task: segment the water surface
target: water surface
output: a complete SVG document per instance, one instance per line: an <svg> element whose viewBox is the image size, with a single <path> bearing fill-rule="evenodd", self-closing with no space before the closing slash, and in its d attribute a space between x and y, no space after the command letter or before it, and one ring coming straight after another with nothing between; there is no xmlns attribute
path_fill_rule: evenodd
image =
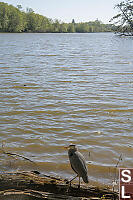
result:
<svg viewBox="0 0 133 200"><path fill-rule="evenodd" d="M11 158L0 151L0 171L7 171L19 169L26 170L37 169L44 173L65 178L71 178L74 174L70 167L66 150L62 148L71 143L77 144L87 161L90 182L97 184L111 184L115 174L114 167L118 161L120 155L122 154L122 160L119 164L120 167L133 167L133 80L133 38L119 37L111 33L67 34L26 34L0 34L0 139L5 142L5 147L6 151L16 153L27 157L36 162L37 166L22 160Z"/></svg>

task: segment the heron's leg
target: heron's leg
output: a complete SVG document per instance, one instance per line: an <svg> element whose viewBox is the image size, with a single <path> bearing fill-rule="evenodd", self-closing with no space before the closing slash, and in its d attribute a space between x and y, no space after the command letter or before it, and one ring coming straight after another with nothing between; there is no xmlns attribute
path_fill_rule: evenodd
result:
<svg viewBox="0 0 133 200"><path fill-rule="evenodd" d="M79 178L79 183L78 188L80 188L80 175Z"/></svg>
<svg viewBox="0 0 133 200"><path fill-rule="evenodd" d="M69 182L70 182L70 186L71 186L71 182L76 178L79 176L77 174L76 177L72 178Z"/></svg>

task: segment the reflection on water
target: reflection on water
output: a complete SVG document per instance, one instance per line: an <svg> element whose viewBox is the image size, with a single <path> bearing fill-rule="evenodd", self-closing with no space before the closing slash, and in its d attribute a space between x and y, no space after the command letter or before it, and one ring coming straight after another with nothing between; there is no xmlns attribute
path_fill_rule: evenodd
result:
<svg viewBox="0 0 133 200"><path fill-rule="evenodd" d="M94 33L92 34L0 34L0 119L0 140L6 142L6 150L9 152L14 152L27 157L36 162L38 170L48 174L70 178L74 174L70 167L66 150L62 148L70 143L76 143L87 161L90 181L98 183L111 184L115 174L114 168L121 153L123 158L119 166L128 167L133 167L132 157L133 153L133 94L133 38L122 38L115 36L111 33ZM37 168L18 159L14 162L1 153L0 170L28 169Z"/></svg>

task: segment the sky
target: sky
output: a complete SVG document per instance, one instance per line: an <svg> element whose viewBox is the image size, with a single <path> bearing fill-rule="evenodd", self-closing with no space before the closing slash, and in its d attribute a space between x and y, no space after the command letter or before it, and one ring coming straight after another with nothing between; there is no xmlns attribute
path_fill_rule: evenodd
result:
<svg viewBox="0 0 133 200"><path fill-rule="evenodd" d="M24 11L27 7L33 9L35 13L36 13L40 14L49 18L61 20L63 22L71 22L73 18L76 22L84 22L93 21L97 19L102 21L104 23L108 23L111 18L116 14L117 14L117 9L114 9L114 6L120 2L122 1L120 0L1 0L1 2L2 2L14 5L12 6L22 5Z"/></svg>

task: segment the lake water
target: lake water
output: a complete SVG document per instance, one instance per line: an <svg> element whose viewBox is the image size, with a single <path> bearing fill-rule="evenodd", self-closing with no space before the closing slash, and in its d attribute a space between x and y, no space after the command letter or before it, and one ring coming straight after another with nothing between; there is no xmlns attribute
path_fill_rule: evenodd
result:
<svg viewBox="0 0 133 200"><path fill-rule="evenodd" d="M120 167L133 167L133 38L123 37L119 37L111 33L67 34L24 34L0 34L0 141L3 142L6 151L19 154L28 158L36 162L36 165L24 160L7 156L0 151L0 171L25 170L38 170L43 173L70 179L75 175L70 167L67 152L63 147L72 143L77 144L80 151L85 157L88 167L90 184L102 184L111 185L115 175L115 166L119 159L119 157L122 153L122 159L119 164Z"/></svg>

